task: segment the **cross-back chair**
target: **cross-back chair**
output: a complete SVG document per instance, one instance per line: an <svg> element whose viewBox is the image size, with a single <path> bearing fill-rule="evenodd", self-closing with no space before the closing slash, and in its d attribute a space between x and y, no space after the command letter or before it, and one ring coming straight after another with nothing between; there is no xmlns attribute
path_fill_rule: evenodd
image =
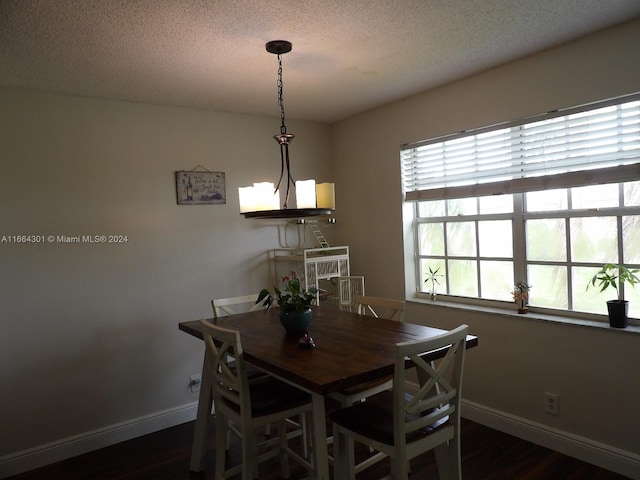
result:
<svg viewBox="0 0 640 480"><path fill-rule="evenodd" d="M468 326L464 325L434 338L397 344L393 388L370 398L366 401L337 411L332 414L334 438L334 479L354 479L354 444L347 439L362 443L391 457L392 478L403 480L408 478L409 460L429 450L434 449L440 478L461 480L460 433L460 411L462 378ZM405 383L405 368L414 365L419 370L420 390L412 396ZM441 358L434 358L445 353Z"/></svg>
<svg viewBox="0 0 640 480"><path fill-rule="evenodd" d="M214 324L220 318L226 316L241 313L267 309L262 303L257 304L258 293L234 297L218 299L212 299L211 302L214 317ZM247 371L250 381L256 378L262 377L267 375L267 373L251 365L246 365Z"/></svg>
<svg viewBox="0 0 640 480"><path fill-rule="evenodd" d="M403 321L404 315L405 302L400 300L386 298L361 295L357 295L355 298L355 304L357 313L364 315L372 316L376 318L385 318L399 321Z"/></svg>
<svg viewBox="0 0 640 480"><path fill-rule="evenodd" d="M255 303L258 297L258 293L234 297L218 299L212 299L211 303L215 320L220 317L239 313L256 311L257 310L263 310L267 307L261 303L257 304Z"/></svg>
<svg viewBox="0 0 640 480"><path fill-rule="evenodd" d="M233 477L242 471L242 479L246 480L258 478L259 464L268 459L279 455L283 478L289 478L290 459L299 463L313 475L313 467L310 462L288 445L288 428L287 418L297 416L303 417L311 412L312 406L309 394L271 376L249 382L239 331L219 327L202 318L201 322L207 354L207 366L212 378L212 390L216 411L215 420L216 444L220 446L225 444L228 428L242 440L242 463L231 467L227 466L226 449L216 448L215 480L221 480ZM272 423L277 423L277 437L258 444L257 437L260 429Z"/></svg>
<svg viewBox="0 0 640 480"><path fill-rule="evenodd" d="M379 297L356 295L354 299L355 311L364 315L373 317L372 321L377 318L384 318L399 321L403 321L405 302L398 300ZM392 388L393 384L392 376L388 376L383 378L355 386L330 394L330 397L339 402L342 407L346 407L365 400L369 397ZM386 456L381 452L366 458L355 466L355 473L362 471ZM329 437L330 443L333 437Z"/></svg>
<svg viewBox="0 0 640 480"><path fill-rule="evenodd" d="M220 318L226 316L241 313L265 310L267 306L262 303L256 303L259 293L245 295L211 300L214 318L214 323ZM264 377L268 374L262 370L249 364L246 367L248 377L250 382L258 378ZM302 420L295 426L302 426L306 440L306 427ZM265 425L265 433L268 437L271 432L271 425ZM306 445L305 441L305 454L307 454Z"/></svg>
<svg viewBox="0 0 640 480"><path fill-rule="evenodd" d="M365 294L365 281L364 276L341 276L335 278L337 284L338 304L339 309L343 311L356 311L355 306L355 300L356 296Z"/></svg>

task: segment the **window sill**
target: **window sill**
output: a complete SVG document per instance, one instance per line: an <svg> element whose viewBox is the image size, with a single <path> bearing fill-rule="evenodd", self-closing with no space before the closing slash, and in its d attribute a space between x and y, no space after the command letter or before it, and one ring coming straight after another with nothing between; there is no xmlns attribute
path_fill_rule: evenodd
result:
<svg viewBox="0 0 640 480"><path fill-rule="evenodd" d="M535 309L526 314L518 314L516 310L506 309L473 304L462 303L448 300L440 299L434 301L426 298L416 297L406 299L406 302L437 306L443 308L448 308L457 310L476 311L493 314L505 317L515 318L521 320L558 323L578 327L596 328L609 331L630 334L640 335L640 326L635 319L630 320L631 323L625 328L614 328L609 326L608 322L553 315L536 312Z"/></svg>

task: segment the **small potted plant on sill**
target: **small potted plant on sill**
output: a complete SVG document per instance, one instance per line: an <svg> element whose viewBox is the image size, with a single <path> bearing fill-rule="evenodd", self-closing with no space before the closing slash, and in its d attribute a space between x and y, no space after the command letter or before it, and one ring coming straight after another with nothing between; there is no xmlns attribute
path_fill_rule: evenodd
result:
<svg viewBox="0 0 640 480"><path fill-rule="evenodd" d="M514 300L517 305L517 312L520 314L524 314L528 313L528 293L531 288L532 287L525 282L521 281L516 284L512 293Z"/></svg>
<svg viewBox="0 0 640 480"><path fill-rule="evenodd" d="M607 306L610 326L616 328L625 328L627 324L628 301L624 300L623 296L622 285L626 282L633 288L636 283L640 283L640 279L636 274L640 271L637 269L631 269L621 264L607 263L594 275L587 285L587 289L591 286L596 287L596 282L601 292L611 287L617 291L617 299L607 301Z"/></svg>
<svg viewBox="0 0 640 480"><path fill-rule="evenodd" d="M303 289L301 282L296 273L292 271L290 275L283 277L280 288L274 286L274 294L267 289L262 289L257 298L256 304L261 303L269 309L275 300L280 308L280 320L284 328L290 333L305 333L311 321L311 310L310 306L316 296L317 289L313 287L307 290Z"/></svg>
<svg viewBox="0 0 640 480"><path fill-rule="evenodd" d="M427 277L423 283L431 283L430 296L431 300L436 300L436 296L437 294L436 289L436 285L440 285L439 280L438 282L438 277L443 277L443 274L438 274L440 267L438 267L434 270L430 267L428 267Z"/></svg>

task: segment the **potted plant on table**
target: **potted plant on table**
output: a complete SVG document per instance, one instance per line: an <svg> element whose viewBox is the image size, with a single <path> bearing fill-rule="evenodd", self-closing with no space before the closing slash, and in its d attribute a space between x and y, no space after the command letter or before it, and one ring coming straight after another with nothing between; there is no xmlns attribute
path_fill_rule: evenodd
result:
<svg viewBox="0 0 640 480"><path fill-rule="evenodd" d="M317 290L314 286L305 291L300 280L295 272L291 272L290 276L283 276L280 287L274 286L274 291L273 293L266 289L262 289L258 296L256 303L261 303L269 309L275 300L280 308L280 320L285 329L290 333L305 333L311 321L311 310L310 306L316 296Z"/></svg>
<svg viewBox="0 0 640 480"><path fill-rule="evenodd" d="M587 289L591 286L599 286L601 293L609 287L611 287L617 291L617 299L607 301L607 306L610 326L616 328L625 328L627 324L628 301L624 300L622 286L626 282L633 288L636 283L640 283L640 279L636 274L640 271L637 269L631 269L622 264L607 263L594 275L587 285Z"/></svg>

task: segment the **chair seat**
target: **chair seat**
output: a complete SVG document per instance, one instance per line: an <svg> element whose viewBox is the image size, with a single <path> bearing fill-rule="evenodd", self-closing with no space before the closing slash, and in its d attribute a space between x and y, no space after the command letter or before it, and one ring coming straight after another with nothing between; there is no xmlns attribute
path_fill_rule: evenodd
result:
<svg viewBox="0 0 640 480"><path fill-rule="evenodd" d="M268 376L268 374L263 370L248 363L245 367L246 372L249 382L253 382L257 379ZM235 372L235 368L233 365L229 367Z"/></svg>
<svg viewBox="0 0 640 480"><path fill-rule="evenodd" d="M311 402L311 396L307 393L286 383L269 376L265 376L251 380L249 384L251 399L251 408L253 417L261 417L300 406ZM238 404L222 399L228 407L239 412Z"/></svg>
<svg viewBox="0 0 640 480"><path fill-rule="evenodd" d="M344 389L339 392L339 394L347 396L353 395L367 391L381 385L388 384L390 388L393 377L391 374L381 379L378 379L363 383L350 387Z"/></svg>
<svg viewBox="0 0 640 480"><path fill-rule="evenodd" d="M393 393L392 391L385 391L367 398L367 401L336 411L331 416L332 421L347 429L387 445L394 445ZM444 417L428 427L407 434L407 444L429 435L440 429L449 423L449 417ZM405 393L405 398L408 402L412 396ZM411 420L412 415L407 415L407 420ZM433 413L434 409L423 414ZM413 418L418 418L414 414Z"/></svg>

